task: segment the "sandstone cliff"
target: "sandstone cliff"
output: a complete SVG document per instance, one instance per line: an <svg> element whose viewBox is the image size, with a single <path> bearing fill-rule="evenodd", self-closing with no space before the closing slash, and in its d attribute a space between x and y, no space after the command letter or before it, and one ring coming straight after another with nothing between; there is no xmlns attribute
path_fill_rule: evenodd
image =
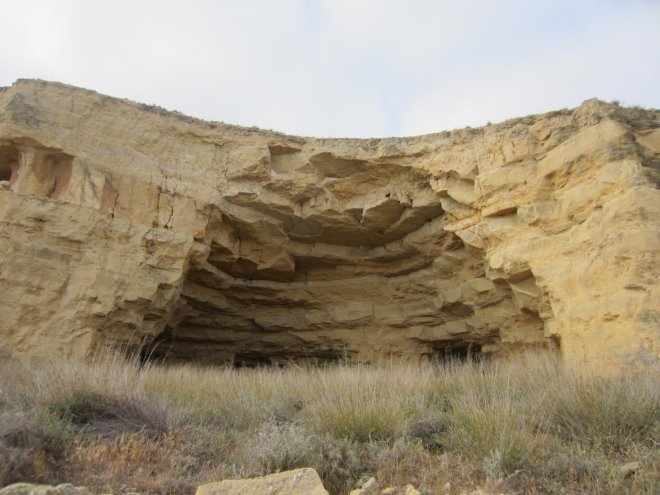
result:
<svg viewBox="0 0 660 495"><path fill-rule="evenodd" d="M556 346L571 361L593 360L605 365L659 353L660 315L660 111L623 108L591 99L578 108L512 120L497 125L407 138L367 139L315 139L213 123L55 83L23 80L0 91L0 340L19 352L85 354L100 346L146 343L155 355L212 362L276 362L282 359L438 355L473 352L504 353L525 346Z"/></svg>

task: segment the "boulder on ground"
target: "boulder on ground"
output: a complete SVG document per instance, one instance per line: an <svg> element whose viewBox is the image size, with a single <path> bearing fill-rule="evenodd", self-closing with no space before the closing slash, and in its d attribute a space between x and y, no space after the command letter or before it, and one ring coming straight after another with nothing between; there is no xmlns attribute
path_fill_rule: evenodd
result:
<svg viewBox="0 0 660 495"><path fill-rule="evenodd" d="M233 480L226 480L219 482L202 485L196 490L196 495L252 495L256 494L265 495L328 495L316 471L310 468L302 468L257 478Z"/></svg>

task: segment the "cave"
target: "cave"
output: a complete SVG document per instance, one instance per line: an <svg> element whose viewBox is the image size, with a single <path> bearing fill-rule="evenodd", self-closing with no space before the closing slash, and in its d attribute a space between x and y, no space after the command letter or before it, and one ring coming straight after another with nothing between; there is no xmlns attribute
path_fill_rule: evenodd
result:
<svg viewBox="0 0 660 495"><path fill-rule="evenodd" d="M203 255L193 259L183 281L176 301L162 330L145 342L145 355L162 361L231 364L237 367L282 366L292 362L330 363L345 360L371 362L383 357L413 359L425 356L434 361L475 360L505 351L511 332L522 333L528 342L544 342L543 322L538 313L542 298L530 269L524 268L512 279L488 268L483 248L468 243L454 233L443 229L458 206L448 194L435 192L427 175L398 166L342 160L324 152L309 159L319 175L340 191L350 183L355 200L342 207L332 204L311 210L315 200L298 198L298 209L281 208L270 203L268 194L230 194L209 218L209 236L198 246ZM276 148L278 171L292 168L286 159L299 160L297 151ZM466 187L462 179L459 190Z"/></svg>
<svg viewBox="0 0 660 495"><path fill-rule="evenodd" d="M222 199L208 208L204 235L198 238L177 284L161 284L157 290L171 293L155 308L147 297L124 301L114 314L103 318L101 335L119 335L110 342L137 351L142 362L230 365L239 368L288 365L292 363L327 364L348 361L373 362L383 358L417 360L421 357L436 362L475 361L508 352L515 341L535 346L547 345L542 314L548 315L547 304L530 267L522 265L509 275L493 269L479 240L445 227L461 216L475 213L467 204L474 180L450 174L444 186L436 184L428 172L390 163L374 163L323 152L304 157L296 147L270 146L268 162L279 178L275 186L243 185L250 180L237 173L241 188L223 191ZM50 200L65 201L72 183L74 156L35 144L22 146L26 171L19 192ZM159 187L154 201L158 210L150 227L172 230L177 219L176 198ZM12 181L19 160L16 146L0 147L0 179ZM106 180L100 193L103 212L112 203L111 220L118 200ZM298 167L308 168L311 177L301 186L287 178ZM508 208L497 211L497 223L510 222L517 210ZM156 243L145 240L146 251L159 249Z"/></svg>

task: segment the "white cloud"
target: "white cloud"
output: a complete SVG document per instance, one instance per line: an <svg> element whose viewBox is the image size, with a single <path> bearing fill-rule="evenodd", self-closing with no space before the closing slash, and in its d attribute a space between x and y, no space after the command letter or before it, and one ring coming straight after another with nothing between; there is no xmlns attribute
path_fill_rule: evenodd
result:
<svg viewBox="0 0 660 495"><path fill-rule="evenodd" d="M153 1L25 0L4 5L0 26L0 86L22 77L39 77L88 87L108 94L157 104L202 117L308 135L361 136L419 133L462 126L576 104L590 96L616 98L626 102L660 106L657 84L660 68L659 46L660 2L597 0L572 1L444 1L290 0L254 2L198 0L184 3L170 0Z"/></svg>
<svg viewBox="0 0 660 495"><path fill-rule="evenodd" d="M497 121L518 116L578 105L587 98L597 97L608 100L620 99L624 104L660 105L660 93L657 89L657 82L660 78L660 59L653 52L660 44L660 7L646 11L641 9L626 16L614 15L608 16L582 30L552 41L550 45L541 46L530 55L505 65L486 63L480 67L471 67L455 74L452 79L439 81L438 87L424 93L418 93L410 106L403 112L402 131L407 134L422 133L441 129L483 125L488 121Z"/></svg>

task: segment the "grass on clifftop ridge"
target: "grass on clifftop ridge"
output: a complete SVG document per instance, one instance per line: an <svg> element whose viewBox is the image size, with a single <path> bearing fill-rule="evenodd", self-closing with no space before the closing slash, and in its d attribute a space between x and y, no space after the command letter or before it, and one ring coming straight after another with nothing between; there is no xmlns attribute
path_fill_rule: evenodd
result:
<svg viewBox="0 0 660 495"><path fill-rule="evenodd" d="M229 478L248 477L305 466L317 469L330 493L347 493L362 478L375 475L383 486L415 485L424 493L458 493L471 488L489 486L513 493L591 493L596 494L657 493L660 481L660 368L656 365L602 378L587 370L564 367L551 355L531 354L506 362L450 364L443 366L388 363L369 366L355 365L250 369L144 366L116 355L101 356L92 362L44 361L21 363L6 353L0 356L0 486L19 481L84 484L96 492L193 493L197 484ZM622 472L620 466L633 461L641 463L636 472Z"/></svg>

